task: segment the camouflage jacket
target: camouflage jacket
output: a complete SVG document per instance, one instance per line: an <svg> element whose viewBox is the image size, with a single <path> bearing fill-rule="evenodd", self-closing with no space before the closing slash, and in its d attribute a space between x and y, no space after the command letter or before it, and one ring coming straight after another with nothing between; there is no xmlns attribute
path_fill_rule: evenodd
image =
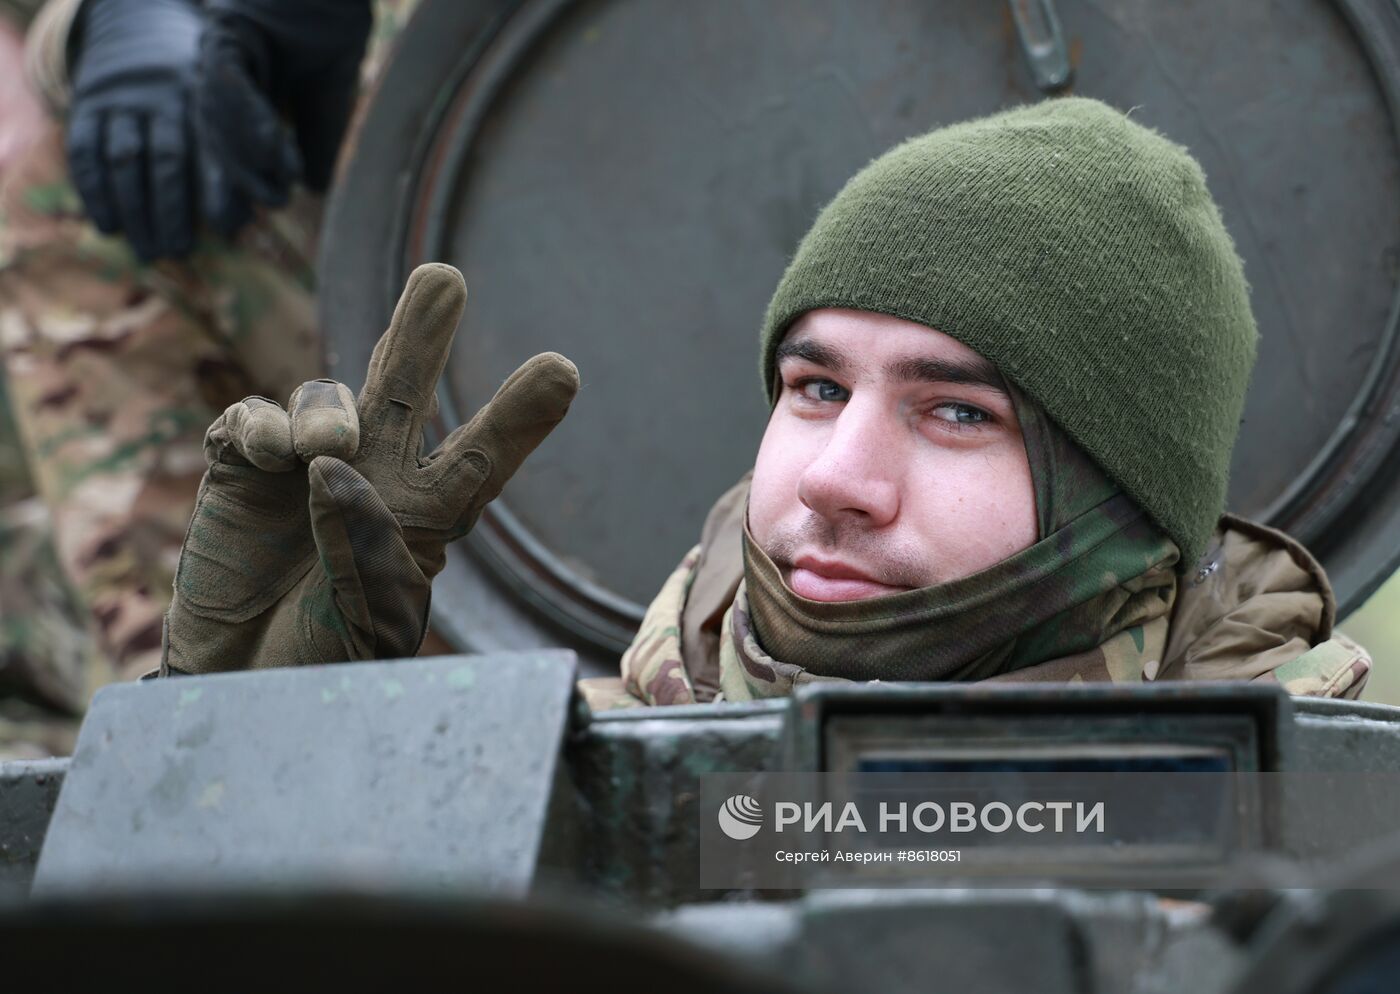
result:
<svg viewBox="0 0 1400 994"><path fill-rule="evenodd" d="M1364 649L1334 629L1336 602L1323 568L1305 548L1282 532L1230 515L1222 517L1206 553L1194 570L1181 574L1171 615L1120 633L1094 650L1044 662L992 678L996 682L1155 682L1169 680L1232 680L1276 682L1294 695L1357 698L1370 671L1371 659ZM593 709L745 700L788 695L798 685L823 679L767 655L754 637L748 618L739 538L748 485L747 477L723 496L708 516L701 542L686 554L651 604L635 640L623 656L620 677L583 680L579 687Z"/></svg>

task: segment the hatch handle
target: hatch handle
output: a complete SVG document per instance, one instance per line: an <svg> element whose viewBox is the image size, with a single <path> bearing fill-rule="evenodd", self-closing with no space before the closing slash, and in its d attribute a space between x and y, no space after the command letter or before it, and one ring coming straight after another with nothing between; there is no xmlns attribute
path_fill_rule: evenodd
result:
<svg viewBox="0 0 1400 994"><path fill-rule="evenodd" d="M1041 91L1050 94L1064 90L1072 82L1072 70L1060 23L1053 0L1008 0L1022 48L1036 84Z"/></svg>

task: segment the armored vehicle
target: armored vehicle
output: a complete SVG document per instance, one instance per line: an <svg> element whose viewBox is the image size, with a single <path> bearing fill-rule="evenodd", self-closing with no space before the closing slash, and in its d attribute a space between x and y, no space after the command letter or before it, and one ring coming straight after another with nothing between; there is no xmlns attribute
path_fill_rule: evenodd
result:
<svg viewBox="0 0 1400 994"><path fill-rule="evenodd" d="M473 297L440 393L439 434L462 422L524 355L557 348L583 369L585 389L567 420L455 549L435 589L433 623L460 655L154 682L100 691L71 758L0 766L0 869L13 894L2 924L48 962L48 979L124 978L151 954L172 965L208 950L229 987L258 977L239 949L304 953L292 975L348 988L424 983L453 955L456 973L583 988L883 991L1368 991L1390 989L1400 963L1399 838L1400 708L1296 698L1264 685L1085 686L858 685L812 688L783 701L590 713L573 690L576 676L612 673L650 595L697 534L708 505L749 466L765 417L754 369L757 321L788 255L818 208L856 168L901 138L1014 103L1068 91L1107 99L1188 146L1200 160L1247 266L1263 342L1232 472L1231 509L1296 534L1325 562L1344 618L1400 563L1400 355L1396 355L1400 8L1386 0L1016 2L665 4L635 0L422 0L354 129L323 234L321 305L332 375L356 385L407 273L423 260L447 260L462 269ZM722 775L831 775L866 770L895 756L913 769L999 774L1086 768L1132 774L1164 769L1292 778L1266 808L1262 861L1183 886L1118 885L1097 866L1055 867L1027 853L997 885L946 871L846 886L710 885L701 858L718 821L711 784ZM1131 847L1095 858L1131 868L1152 854Z"/></svg>

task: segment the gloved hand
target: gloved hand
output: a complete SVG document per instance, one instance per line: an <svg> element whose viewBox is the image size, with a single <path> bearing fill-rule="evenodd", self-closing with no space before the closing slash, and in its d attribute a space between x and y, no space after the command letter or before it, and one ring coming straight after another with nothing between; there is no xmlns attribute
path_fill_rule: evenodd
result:
<svg viewBox="0 0 1400 994"><path fill-rule="evenodd" d="M105 234L124 233L142 260L187 254L193 246L196 211L194 153L187 102L194 76L203 21L198 5L190 0L88 0L80 10L67 144L71 176L93 222Z"/></svg>
<svg viewBox="0 0 1400 994"><path fill-rule="evenodd" d="M72 104L66 136L70 173L92 221L104 234L124 233L139 259L186 256L193 248L202 215L221 232L229 236L252 217L249 199L230 184L223 166L202 153L194 131L192 99L199 67L200 38L206 22L195 0L85 0L76 25ZM253 143L240 136L242 161L271 162L263 171L298 171L294 152L282 135L282 145ZM230 117L235 123L260 110L277 124L264 96L256 92L250 96L263 107L250 106L245 98L241 117Z"/></svg>
<svg viewBox="0 0 1400 994"><path fill-rule="evenodd" d="M291 178L267 166L285 164L285 157L270 154L281 133L270 127L250 93L263 95L291 121L300 160L300 177L311 190L324 191L329 185L339 147L353 107L361 62L372 23L371 0L208 0L209 27L203 45L199 121L218 144L215 155L225 161L234 185L257 201L273 207L285 202Z"/></svg>
<svg viewBox="0 0 1400 994"><path fill-rule="evenodd" d="M177 569L174 598L166 619L162 675L414 655L426 633L431 580L444 566L446 545L465 534L527 456L563 417L578 387L577 370L557 353L537 354L507 379L494 399L425 458L421 456L422 432L467 294L460 274L452 267L430 263L412 272L388 329L374 350L358 406L346 386L327 380L309 381L292 394L287 410L256 396L231 406L209 429L204 446L208 465Z"/></svg>

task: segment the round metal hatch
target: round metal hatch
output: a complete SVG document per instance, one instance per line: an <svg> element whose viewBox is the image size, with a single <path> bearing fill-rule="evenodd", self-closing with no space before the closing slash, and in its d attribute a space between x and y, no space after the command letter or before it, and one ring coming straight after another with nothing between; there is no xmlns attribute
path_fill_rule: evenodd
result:
<svg viewBox="0 0 1400 994"><path fill-rule="evenodd" d="M1400 430L1400 358L1394 345L1400 244L1400 171L1394 106L1400 89L1400 10L1384 0L1280 0L1267 4L1139 0L990 3L984 0L769 0L760 3L682 4L637 0L422 0L353 135L323 236L321 309L332 374L356 385L407 274L419 261L446 260L464 271L471 295L442 389L442 431L465 419L518 363L539 350L558 349L579 364L584 386L570 413L451 556L436 586L434 623L465 649L568 644L608 671L667 573L696 539L709 504L751 465L766 415L756 371L759 318L788 257L819 209L859 167L903 137L1045 96L1058 54L1072 71L1070 91L1103 98L1189 147L1201 163L1244 260L1263 341L1232 471L1231 509L1290 530L1324 559L1346 612L1390 574L1400 556L1396 435Z"/></svg>

